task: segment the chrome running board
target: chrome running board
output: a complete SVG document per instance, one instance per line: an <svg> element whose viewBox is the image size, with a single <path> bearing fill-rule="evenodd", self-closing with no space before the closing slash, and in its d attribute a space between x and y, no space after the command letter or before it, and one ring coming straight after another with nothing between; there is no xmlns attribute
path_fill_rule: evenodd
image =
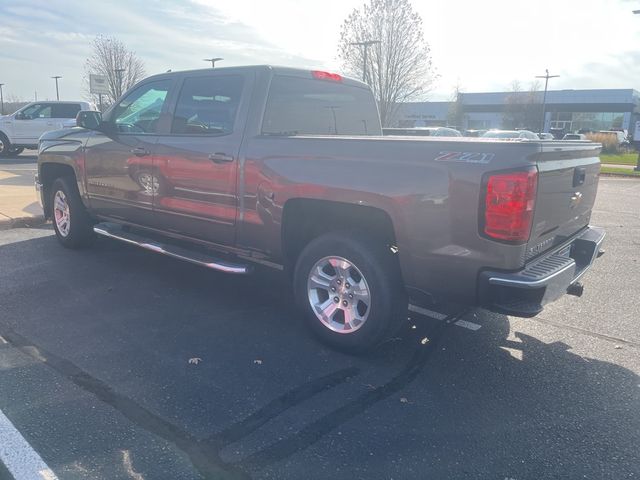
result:
<svg viewBox="0 0 640 480"><path fill-rule="evenodd" d="M105 222L95 225L93 229L96 234L111 238L171 257L185 261L211 269L234 274L246 274L250 273L252 269L250 265L225 261L214 258L202 253L174 245L164 244L136 233L126 231L119 225L112 223Z"/></svg>

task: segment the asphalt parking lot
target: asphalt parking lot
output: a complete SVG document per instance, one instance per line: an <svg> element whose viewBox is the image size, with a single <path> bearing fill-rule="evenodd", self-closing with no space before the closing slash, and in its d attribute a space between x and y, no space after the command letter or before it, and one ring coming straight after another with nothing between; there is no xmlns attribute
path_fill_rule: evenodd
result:
<svg viewBox="0 0 640 480"><path fill-rule="evenodd" d="M14 175L8 178L0 179L0 186L33 186L34 176L37 170L36 161L37 163L37 155L32 151L28 151L28 153L24 153L18 156L0 159L0 171L10 172Z"/></svg>
<svg viewBox="0 0 640 480"><path fill-rule="evenodd" d="M249 277L226 276L101 238L89 250L69 251L59 247L49 227L0 231L0 409L59 479L186 479L209 478L294 479L389 479L460 478L525 479L558 478L619 479L640 477L640 336L637 288L640 283L640 180L603 177L592 223L607 228L606 253L587 276L584 297L566 297L546 309L539 317L527 320L449 307L438 318L414 314L399 336L365 357L350 357L319 345L299 323L284 278L264 269Z"/></svg>

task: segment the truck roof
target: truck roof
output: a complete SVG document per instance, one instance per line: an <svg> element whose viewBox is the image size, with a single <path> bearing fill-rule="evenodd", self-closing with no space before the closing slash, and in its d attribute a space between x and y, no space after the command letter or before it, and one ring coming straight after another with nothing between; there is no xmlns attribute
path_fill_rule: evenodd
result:
<svg viewBox="0 0 640 480"><path fill-rule="evenodd" d="M215 72L236 73L249 71L268 70L274 74L301 77L302 78L310 78L311 72L321 72L333 75L339 75L341 83L354 86L369 88L367 84L359 80L329 71L318 69L307 69L281 66L266 64L262 65L234 66L230 67L216 67ZM199 68L201 69L184 70L167 72L154 75L147 78L161 78L179 75L210 72L213 68Z"/></svg>

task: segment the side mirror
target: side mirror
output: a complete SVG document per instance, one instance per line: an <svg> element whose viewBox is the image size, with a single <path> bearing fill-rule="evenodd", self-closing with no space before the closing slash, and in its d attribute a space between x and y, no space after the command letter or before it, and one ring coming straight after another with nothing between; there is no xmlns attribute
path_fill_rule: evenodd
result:
<svg viewBox="0 0 640 480"><path fill-rule="evenodd" d="M91 130L99 130L102 124L102 116L101 112L97 111L79 111L76 117L76 125L79 127Z"/></svg>
<svg viewBox="0 0 640 480"><path fill-rule="evenodd" d="M14 119L19 120L25 120L25 116L24 113L20 112L17 112L14 117Z"/></svg>

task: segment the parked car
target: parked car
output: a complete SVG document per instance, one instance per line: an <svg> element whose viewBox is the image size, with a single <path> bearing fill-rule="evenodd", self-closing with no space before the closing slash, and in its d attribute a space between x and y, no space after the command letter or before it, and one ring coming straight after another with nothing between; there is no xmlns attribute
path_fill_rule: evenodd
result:
<svg viewBox="0 0 640 480"><path fill-rule="evenodd" d="M463 136L468 137L480 137L484 135L487 131L488 130L483 130L471 129L469 130L465 130Z"/></svg>
<svg viewBox="0 0 640 480"><path fill-rule="evenodd" d="M624 145L629 143L624 132L623 131L611 130L605 131L607 130L602 130L598 132L596 132L600 135L604 135L614 137L617 144L620 146Z"/></svg>
<svg viewBox="0 0 640 480"><path fill-rule="evenodd" d="M553 134L546 132L541 132L537 134L540 140L554 140L555 138L553 135Z"/></svg>
<svg viewBox="0 0 640 480"><path fill-rule="evenodd" d="M414 128L383 128L383 135L388 136L421 136L444 137L460 137L462 136L461 132L453 128L447 127L418 127Z"/></svg>
<svg viewBox="0 0 640 480"><path fill-rule="evenodd" d="M450 301L523 317L533 316L565 293L581 295L583 276L600 253L604 230L588 225L597 192L600 144L584 142L554 142L383 136L374 95L365 83L328 72L261 66L165 73L145 79L133 87L104 114L81 111L77 127L45 133L40 140L36 183L46 216L52 219L57 240L68 249L88 246L97 234L229 274L249 274L256 263L288 272L292 283L291 302L300 306L301 317L318 337L335 347L355 352L375 346L389 338L406 318L408 304L428 306L435 301Z"/></svg>
<svg viewBox="0 0 640 480"><path fill-rule="evenodd" d="M0 156L21 154L24 149L37 149L39 137L45 132L53 130L75 126L78 112L95 109L89 102L77 101L45 101L43 102L33 102L26 105L12 114L0 117Z"/></svg>
<svg viewBox="0 0 640 480"><path fill-rule="evenodd" d="M507 139L518 139L537 140L541 139L534 133L527 130L495 130L490 130L483 134L482 138Z"/></svg>
<svg viewBox="0 0 640 480"><path fill-rule="evenodd" d="M587 139L586 135L577 133L569 133L564 136L562 140L587 140Z"/></svg>

